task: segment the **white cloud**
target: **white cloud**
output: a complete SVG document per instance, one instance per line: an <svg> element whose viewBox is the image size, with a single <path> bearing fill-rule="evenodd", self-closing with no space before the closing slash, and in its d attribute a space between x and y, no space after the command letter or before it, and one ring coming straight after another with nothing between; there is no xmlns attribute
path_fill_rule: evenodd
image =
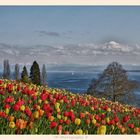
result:
<svg viewBox="0 0 140 140"><path fill-rule="evenodd" d="M96 61L97 65L99 63L107 63L110 61L117 61L125 63L138 63L140 64L139 60L140 54L140 47L139 45L131 46L118 43L114 41L110 41L103 44L79 44L59 45L55 46L43 45L39 45L26 47L20 46L13 46L6 44L4 44L0 43L0 56L1 64L4 59L10 59L11 62L16 63L31 63L35 60L36 60L40 63L51 64L57 64L55 63L61 64L65 63L86 64L95 64Z"/></svg>

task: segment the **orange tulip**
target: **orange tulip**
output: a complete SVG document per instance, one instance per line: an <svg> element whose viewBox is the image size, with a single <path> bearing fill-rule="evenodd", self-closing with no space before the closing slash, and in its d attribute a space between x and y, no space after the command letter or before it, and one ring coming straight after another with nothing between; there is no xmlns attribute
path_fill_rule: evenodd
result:
<svg viewBox="0 0 140 140"><path fill-rule="evenodd" d="M9 116L8 119L11 123L12 122L14 121L14 116Z"/></svg>
<svg viewBox="0 0 140 140"><path fill-rule="evenodd" d="M51 120L51 123L54 119L54 117L53 116L49 116L48 118L50 122Z"/></svg>
<svg viewBox="0 0 140 140"><path fill-rule="evenodd" d="M39 115L42 116L43 116L44 112L44 110L40 109L41 110L37 110L39 111Z"/></svg>
<svg viewBox="0 0 140 140"><path fill-rule="evenodd" d="M23 119L20 119L16 120L16 127L20 129L22 129L26 128L27 123L28 122L23 120Z"/></svg>

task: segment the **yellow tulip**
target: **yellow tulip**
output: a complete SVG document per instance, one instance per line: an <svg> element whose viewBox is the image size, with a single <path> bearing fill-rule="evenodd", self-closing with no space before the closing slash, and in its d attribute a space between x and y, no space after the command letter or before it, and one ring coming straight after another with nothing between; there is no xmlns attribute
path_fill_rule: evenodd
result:
<svg viewBox="0 0 140 140"><path fill-rule="evenodd" d="M5 85L2 87L6 88L7 86L7 84L3 84Z"/></svg>
<svg viewBox="0 0 140 140"><path fill-rule="evenodd" d="M55 103L55 107L56 111L60 106L60 103L56 102L58 103Z"/></svg>
<svg viewBox="0 0 140 140"><path fill-rule="evenodd" d="M34 118L37 119L39 118L39 113L40 112L36 111L34 113Z"/></svg>
<svg viewBox="0 0 140 140"><path fill-rule="evenodd" d="M62 99L61 98L60 103L63 103L65 101Z"/></svg>
<svg viewBox="0 0 140 140"><path fill-rule="evenodd" d="M61 111L59 107L56 111L59 112Z"/></svg>
<svg viewBox="0 0 140 140"><path fill-rule="evenodd" d="M95 119L95 115L94 116L93 114L92 119Z"/></svg>
<svg viewBox="0 0 140 140"><path fill-rule="evenodd" d="M88 130L85 130L85 134L88 134Z"/></svg>
<svg viewBox="0 0 140 140"><path fill-rule="evenodd" d="M48 104L48 101L46 99L45 104Z"/></svg>
<svg viewBox="0 0 140 140"><path fill-rule="evenodd" d="M123 126L121 129L121 133L124 134L126 130Z"/></svg>
<svg viewBox="0 0 140 140"><path fill-rule="evenodd" d="M9 125L10 128L14 128L15 127L15 123L14 122L10 122Z"/></svg>
<svg viewBox="0 0 140 140"><path fill-rule="evenodd" d="M9 109L7 107L5 110L6 115L7 114L9 114Z"/></svg>
<svg viewBox="0 0 140 140"><path fill-rule="evenodd" d="M75 124L78 125L80 125L81 121L79 118L76 118L75 120Z"/></svg>
<svg viewBox="0 0 140 140"><path fill-rule="evenodd" d="M126 112L130 111L126 108L125 107L125 112Z"/></svg>
<svg viewBox="0 0 140 140"><path fill-rule="evenodd" d="M97 134L106 134L106 126L104 125L100 125L102 126L98 127Z"/></svg>
<svg viewBox="0 0 140 140"><path fill-rule="evenodd" d="M24 111L25 110L25 106L23 104L20 108L21 111Z"/></svg>
<svg viewBox="0 0 140 140"><path fill-rule="evenodd" d="M108 123L109 123L110 120L108 116L106 119L107 124Z"/></svg>
<svg viewBox="0 0 140 140"><path fill-rule="evenodd" d="M76 132L76 134L81 135L83 134L83 130L82 129L78 129Z"/></svg>
<svg viewBox="0 0 140 140"><path fill-rule="evenodd" d="M16 95L18 93L15 91L12 93Z"/></svg>
<svg viewBox="0 0 140 140"><path fill-rule="evenodd" d="M64 120L65 121L68 119L65 115Z"/></svg>
<svg viewBox="0 0 140 140"><path fill-rule="evenodd" d="M96 125L94 124L96 124L96 119L92 119L92 124Z"/></svg>
<svg viewBox="0 0 140 140"><path fill-rule="evenodd" d="M39 110L41 108L38 104L37 109Z"/></svg>
<svg viewBox="0 0 140 140"><path fill-rule="evenodd" d="M15 91L15 87L13 85L12 90L13 91Z"/></svg>
<svg viewBox="0 0 140 140"><path fill-rule="evenodd" d="M41 98L40 100L39 98L38 103L41 104L42 102Z"/></svg>
<svg viewBox="0 0 140 140"><path fill-rule="evenodd" d="M111 112L111 109L109 108L106 110L109 112Z"/></svg>
<svg viewBox="0 0 140 140"><path fill-rule="evenodd" d="M60 119L61 119L61 115L57 114L57 118Z"/></svg>
<svg viewBox="0 0 140 140"><path fill-rule="evenodd" d="M94 111L94 107L91 107L91 110Z"/></svg>

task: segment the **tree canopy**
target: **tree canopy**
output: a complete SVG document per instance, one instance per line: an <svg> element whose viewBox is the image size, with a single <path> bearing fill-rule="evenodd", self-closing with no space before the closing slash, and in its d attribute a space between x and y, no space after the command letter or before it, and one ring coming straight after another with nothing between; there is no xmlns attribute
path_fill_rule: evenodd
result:
<svg viewBox="0 0 140 140"><path fill-rule="evenodd" d="M133 91L136 87L136 83L133 81L128 80L128 78L126 70L120 64L116 62L112 62L112 63L107 66L107 67L99 77L98 79L92 81L88 89L87 93L96 96L100 97L104 97L110 100L115 101L119 101L124 103L129 101L133 99L134 98L134 94Z"/></svg>

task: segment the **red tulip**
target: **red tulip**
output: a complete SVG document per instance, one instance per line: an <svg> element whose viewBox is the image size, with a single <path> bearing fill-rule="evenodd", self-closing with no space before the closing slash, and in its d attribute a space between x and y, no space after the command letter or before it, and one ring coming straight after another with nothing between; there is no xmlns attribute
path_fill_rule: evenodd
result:
<svg viewBox="0 0 140 140"><path fill-rule="evenodd" d="M70 120L66 120L65 122L68 126L70 124Z"/></svg>
<svg viewBox="0 0 140 140"><path fill-rule="evenodd" d="M9 103L8 105L7 103L4 107L4 108L8 108L9 110L10 106Z"/></svg>
<svg viewBox="0 0 140 140"><path fill-rule="evenodd" d="M62 124L63 122L63 120L61 118L59 121L59 124Z"/></svg>
<svg viewBox="0 0 140 140"><path fill-rule="evenodd" d="M101 119L104 119L105 118L105 114L101 114Z"/></svg>
<svg viewBox="0 0 140 140"><path fill-rule="evenodd" d="M129 116L124 116L122 121L124 122L122 123L128 122L130 118Z"/></svg>
<svg viewBox="0 0 140 140"><path fill-rule="evenodd" d="M14 112L15 111L18 111L20 108L21 107L17 104L16 103L13 107Z"/></svg>
<svg viewBox="0 0 140 140"><path fill-rule="evenodd" d="M128 127L133 129L134 128L134 124L128 124Z"/></svg>
<svg viewBox="0 0 140 140"><path fill-rule="evenodd" d="M32 113L30 109L27 107L26 107L24 111L26 115L30 117Z"/></svg>
<svg viewBox="0 0 140 140"><path fill-rule="evenodd" d="M114 120L116 123L119 121L119 118L116 116L115 115Z"/></svg>
<svg viewBox="0 0 140 140"><path fill-rule="evenodd" d="M64 114L64 116L68 117L69 116L69 112L65 111Z"/></svg>
<svg viewBox="0 0 140 140"><path fill-rule="evenodd" d="M57 125L57 123L53 121L52 123L51 121L50 127L51 129L56 127Z"/></svg>
<svg viewBox="0 0 140 140"><path fill-rule="evenodd" d="M86 123L87 125L90 124L90 119L86 119Z"/></svg>
<svg viewBox="0 0 140 140"><path fill-rule="evenodd" d="M69 131L65 131L64 133L65 135L69 135Z"/></svg>
<svg viewBox="0 0 140 140"><path fill-rule="evenodd" d="M0 91L1 96L2 95L5 95L5 91Z"/></svg>
<svg viewBox="0 0 140 140"><path fill-rule="evenodd" d="M10 103L14 102L14 98L10 96L6 98L5 101L5 102Z"/></svg>
<svg viewBox="0 0 140 140"><path fill-rule="evenodd" d="M42 93L40 96L41 100L44 101L47 99L48 95L46 93Z"/></svg>
<svg viewBox="0 0 140 140"><path fill-rule="evenodd" d="M2 79L1 81L0 79L0 86L3 82Z"/></svg>
<svg viewBox="0 0 140 140"><path fill-rule="evenodd" d="M50 112L46 112L46 116L49 117L52 115Z"/></svg>

